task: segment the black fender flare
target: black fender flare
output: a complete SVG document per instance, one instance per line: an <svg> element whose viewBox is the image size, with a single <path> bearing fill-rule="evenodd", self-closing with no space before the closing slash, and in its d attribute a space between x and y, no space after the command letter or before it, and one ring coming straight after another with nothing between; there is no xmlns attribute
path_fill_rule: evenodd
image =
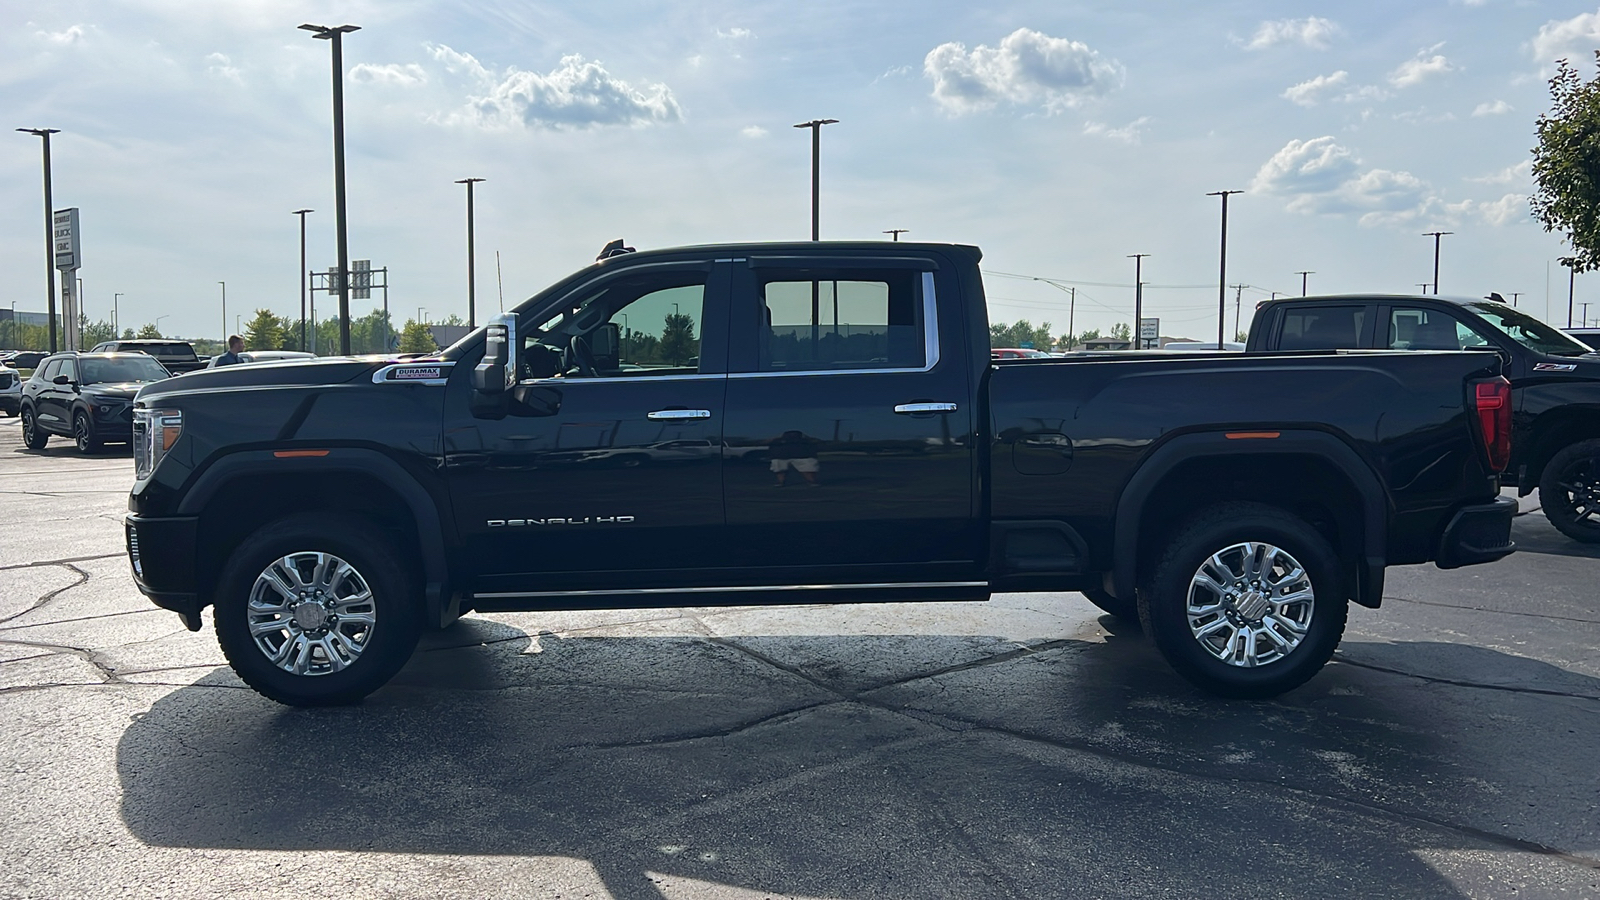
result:
<svg viewBox="0 0 1600 900"><path fill-rule="evenodd" d="M451 598L443 528L437 504L423 486L392 457L371 448L338 447L314 451L322 455L305 455L307 450L247 450L228 454L207 467L186 490L176 513L181 516L199 516L220 489L239 478L254 475L279 475L298 472L317 474L348 472L373 477L400 497L416 523L416 536L423 571L426 623L441 628L460 614Z"/></svg>
<svg viewBox="0 0 1600 900"><path fill-rule="evenodd" d="M1226 432L1185 433L1170 438L1151 451L1130 478L1117 503L1114 531L1112 586L1117 597L1132 597L1137 586L1139 542L1144 512L1151 495L1162 478L1182 463L1197 457L1311 455L1328 461L1350 480L1361 498L1363 533L1361 570L1352 589L1352 600L1375 609L1381 602L1386 558L1389 511L1388 495L1376 473L1349 445L1330 433L1308 430L1278 430L1271 439L1229 439Z"/></svg>

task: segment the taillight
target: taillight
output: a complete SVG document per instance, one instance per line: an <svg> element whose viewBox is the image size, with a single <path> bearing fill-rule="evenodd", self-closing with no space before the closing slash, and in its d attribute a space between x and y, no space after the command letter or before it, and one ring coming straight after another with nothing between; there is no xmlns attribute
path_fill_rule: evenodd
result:
<svg viewBox="0 0 1600 900"><path fill-rule="evenodd" d="M1500 375L1492 379L1474 383L1474 402L1480 434L1486 451L1489 468L1496 473L1504 471L1509 462L1511 443L1512 408L1511 395L1511 386L1508 380Z"/></svg>

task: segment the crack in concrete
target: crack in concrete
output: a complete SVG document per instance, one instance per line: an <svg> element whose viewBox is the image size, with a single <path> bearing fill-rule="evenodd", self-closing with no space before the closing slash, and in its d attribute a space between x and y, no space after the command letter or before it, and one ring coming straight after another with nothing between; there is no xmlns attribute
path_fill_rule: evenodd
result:
<svg viewBox="0 0 1600 900"><path fill-rule="evenodd" d="M126 557L124 552L46 560L0 566L0 571L7 571L32 568L65 565L81 562L94 561L113 558Z"/></svg>
<svg viewBox="0 0 1600 900"><path fill-rule="evenodd" d="M1402 602L1434 607L1512 616L1517 616L1554 621L1566 621L1590 624L1600 624L1600 620L1508 610L1503 610L1477 606L1468 606L1402 597L1385 596L1383 600Z"/></svg>
<svg viewBox="0 0 1600 900"><path fill-rule="evenodd" d="M45 622L0 626L0 633L40 627L106 619L123 616L157 614L166 613L170 615L170 611L153 606L147 609L126 610L115 612L61 619L53 619ZM174 634L188 633L186 628Z"/></svg>
<svg viewBox="0 0 1600 900"><path fill-rule="evenodd" d="M104 684L127 684L114 667L104 660L99 652L72 646L33 641L26 641L11 639L0 639L0 645L20 646L43 650L55 655L68 655L76 657L90 664L100 675Z"/></svg>
<svg viewBox="0 0 1600 900"><path fill-rule="evenodd" d="M1334 658L1341 663L1359 668L1420 680L1428 683L1517 694L1548 696L1592 701L1600 700L1600 695L1579 693L1550 689L1532 688L1476 682L1424 675L1370 663L1353 660L1341 653Z"/></svg>
<svg viewBox="0 0 1600 900"><path fill-rule="evenodd" d="M50 591L41 596L29 607L10 616L0 617L0 624L9 622L45 607L58 596L66 591L89 582L90 574L72 564L61 564L60 567L76 573L79 577L77 581L62 587Z"/></svg>

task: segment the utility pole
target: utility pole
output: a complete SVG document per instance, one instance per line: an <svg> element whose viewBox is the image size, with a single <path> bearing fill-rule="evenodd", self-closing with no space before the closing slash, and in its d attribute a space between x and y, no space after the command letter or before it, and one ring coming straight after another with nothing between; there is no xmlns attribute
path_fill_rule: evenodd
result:
<svg viewBox="0 0 1600 900"><path fill-rule="evenodd" d="M812 203L811 240L815 241L819 240L819 220L820 130L822 126L838 123L833 119L818 119L794 125L795 128L810 128L812 132L812 162L811 197Z"/></svg>
<svg viewBox="0 0 1600 900"><path fill-rule="evenodd" d="M1134 258L1136 262L1135 303L1135 312L1133 332L1130 347L1136 349L1142 349L1142 340L1140 332L1140 326L1142 314L1142 259L1152 254L1144 253L1130 254L1127 258Z"/></svg>
<svg viewBox="0 0 1600 900"><path fill-rule="evenodd" d="M300 350L304 353L307 349L307 290L306 227L305 216L315 210L307 208L301 208L291 213L298 216L300 224L300 276L301 298L300 335Z"/></svg>
<svg viewBox="0 0 1600 900"><path fill-rule="evenodd" d="M459 184L465 184L467 188L467 244L468 266L468 307L469 311L468 328L475 328L475 262L474 239L474 184L482 182L487 179L472 177L455 181Z"/></svg>
<svg viewBox="0 0 1600 900"><path fill-rule="evenodd" d="M1311 270L1297 271L1295 274L1300 274L1302 277L1302 297L1307 296L1307 287L1309 274L1315 274L1315 271Z"/></svg>
<svg viewBox="0 0 1600 900"><path fill-rule="evenodd" d="M18 128L16 131L33 134L43 139L44 222L47 274L47 312L49 352L57 353L56 302L54 255L54 233L50 143L50 135L61 131L53 128Z"/></svg>
<svg viewBox="0 0 1600 900"><path fill-rule="evenodd" d="M312 32L314 38L331 41L332 64L336 229L339 284L339 313L340 355L351 355L349 327L349 267L347 234L344 141L342 36L360 28L349 24L333 27L303 24L298 28Z"/></svg>
<svg viewBox="0 0 1600 900"><path fill-rule="evenodd" d="M1218 344L1219 350L1224 342L1225 320L1226 257L1228 197L1232 194L1243 193L1239 190L1225 190L1216 192L1210 192L1206 196L1221 196L1221 240L1219 286L1219 303Z"/></svg>
<svg viewBox="0 0 1600 900"><path fill-rule="evenodd" d="M1240 313L1242 303L1242 290L1249 286L1242 283L1234 284L1236 290L1235 337L1239 333ZM1222 350L1223 348L1220 342L1217 350ZM1302 296L1305 296L1304 291Z"/></svg>
<svg viewBox="0 0 1600 900"><path fill-rule="evenodd" d="M221 286L221 303L222 321L223 327L221 336L225 352L227 346L229 334L226 321L226 285L225 281L218 281Z"/></svg>
<svg viewBox="0 0 1600 900"><path fill-rule="evenodd" d="M121 334L120 329L120 322L118 312L118 301L123 292L115 292L113 295L113 315L112 320L113 334L113 338L120 338Z"/></svg>
<svg viewBox="0 0 1600 900"><path fill-rule="evenodd" d="M1076 336L1075 331L1075 287L1064 287L1046 279L1035 277L1034 280L1047 284L1057 289L1069 293L1069 327L1068 331L1069 349L1075 345Z"/></svg>
<svg viewBox="0 0 1600 900"><path fill-rule="evenodd" d="M1588 322L1587 309L1591 302L1584 302L1580 304L1582 311L1582 317L1580 320L1580 327L1588 327Z"/></svg>
<svg viewBox="0 0 1600 900"><path fill-rule="evenodd" d="M888 233L892 235L892 240L897 243L899 234L903 233L907 233L910 229L897 228L886 230L881 233Z"/></svg>
<svg viewBox="0 0 1600 900"><path fill-rule="evenodd" d="M1435 239L1435 246L1433 276L1433 294L1437 295L1439 292L1439 272L1440 244L1442 236L1453 234L1452 232L1448 232L1436 231L1437 232L1424 233L1424 236L1433 236Z"/></svg>
<svg viewBox="0 0 1600 900"><path fill-rule="evenodd" d="M1574 298L1575 284L1575 269L1569 264L1569 305L1567 321L1567 328L1573 327Z"/></svg>
<svg viewBox="0 0 1600 900"><path fill-rule="evenodd" d="M1512 303L1513 307L1518 306L1517 298L1520 297L1521 292L1512 292Z"/></svg>

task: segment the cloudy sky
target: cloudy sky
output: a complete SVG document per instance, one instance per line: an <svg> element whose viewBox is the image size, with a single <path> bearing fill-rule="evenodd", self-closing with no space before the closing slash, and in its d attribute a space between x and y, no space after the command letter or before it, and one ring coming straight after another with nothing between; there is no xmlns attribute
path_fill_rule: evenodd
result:
<svg viewBox="0 0 1600 900"><path fill-rule="evenodd" d="M292 210L309 206L310 266L334 263L329 47L295 28L303 22L361 25L345 42L350 253L391 269L391 305L397 318L466 312L464 176L487 178L477 189L480 310L496 308L496 250L508 305L586 263L612 237L642 248L721 241L803 239L809 235L809 137L792 124L821 116L841 120L823 131L822 237L878 240L886 228L909 228L908 238L983 246L992 318L1067 321L1066 293L1018 274L1078 287L1077 329L1132 319L1133 253L1145 253L1146 308L1167 334L1214 335L1219 204L1207 191L1244 190L1230 200L1228 281L1246 283L1245 308L1271 290L1298 293L1303 269L1313 291L1415 291L1432 276L1433 230L1445 230L1440 281L1444 293L1521 292L1524 307L1565 323L1567 289L1562 244L1528 217L1529 152L1556 58L1591 62L1600 42L1600 7L1533 0L1419 0L1415 2L1030 2L879 4L833 2L568 3L60 0L47 4L0 3L0 101L10 138L0 143L0 305L42 310L44 275L39 141L10 127L54 127L55 206L81 208L87 313L102 319L118 291L125 326L151 321L189 337L222 331L218 281L228 282L229 316L265 306L285 315L298 310L298 225ZM1600 317L1600 276L1578 277L1577 293Z"/></svg>

